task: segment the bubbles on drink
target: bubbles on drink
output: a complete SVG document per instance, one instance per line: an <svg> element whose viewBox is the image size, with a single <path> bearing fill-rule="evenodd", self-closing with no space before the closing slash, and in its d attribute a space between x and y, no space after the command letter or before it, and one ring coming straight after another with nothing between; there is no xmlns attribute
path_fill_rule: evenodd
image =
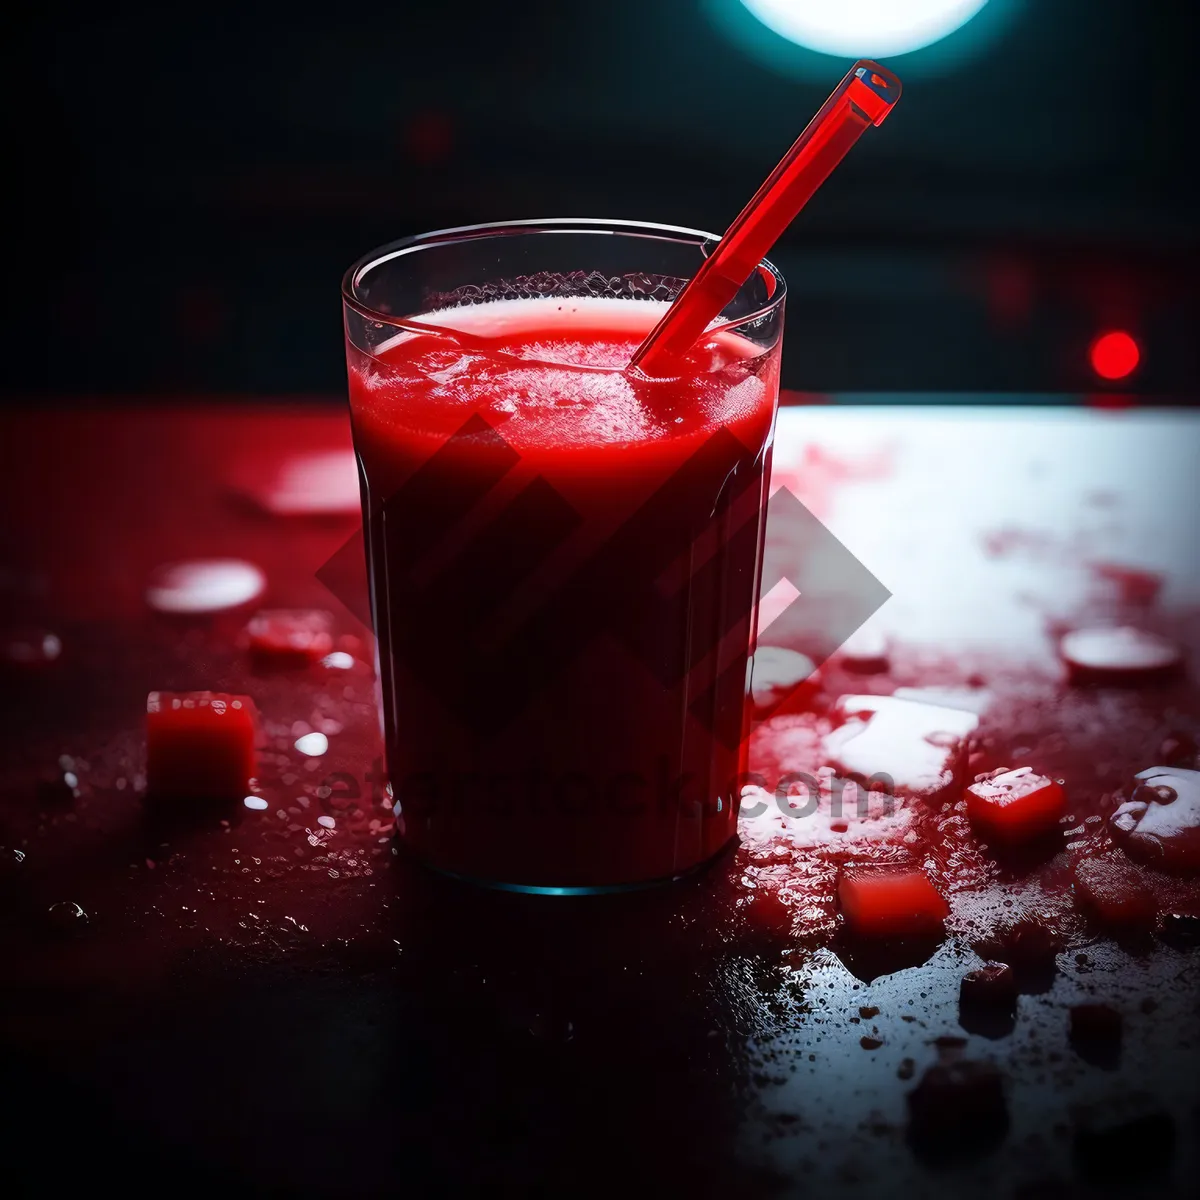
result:
<svg viewBox="0 0 1200 1200"><path fill-rule="evenodd" d="M522 450L530 446L588 446L656 441L709 429L716 418L728 423L759 413L771 399L772 382L761 377L766 358L760 347L730 331L721 331L698 346L686 379L648 380L626 372L632 353L667 308L664 302L588 297L569 300L550 298L493 301L420 315L420 325L447 330L444 345L435 332L401 332L351 363L357 409L370 421L399 435L453 433L466 415L477 412L505 423L505 438ZM403 402L419 394L419 415ZM419 418L421 429L410 427Z"/></svg>

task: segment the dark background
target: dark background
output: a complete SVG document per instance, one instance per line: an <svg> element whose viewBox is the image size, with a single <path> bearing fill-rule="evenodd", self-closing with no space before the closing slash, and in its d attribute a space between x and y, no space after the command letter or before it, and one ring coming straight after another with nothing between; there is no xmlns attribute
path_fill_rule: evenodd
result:
<svg viewBox="0 0 1200 1200"><path fill-rule="evenodd" d="M197 5L127 4L109 12L50 2L19 18L4 37L8 226L8 401L121 394L308 395L338 393L344 385L337 283L346 265L372 246L420 230L488 220L552 215L628 217L722 230L845 71L848 62L795 50L761 30L759 55L735 31L757 29L736 0L626 0L489 4L443 0L439 4ZM1097 391L1087 345L1103 329L1128 328L1144 351L1139 372L1121 384L1157 401L1190 403L1197 367L1197 225L1191 176L1195 106L1188 74L1198 25L1192 0L992 0L977 20L932 49L888 60L906 83L905 98L884 127L867 135L775 252L791 288L784 385L811 391L983 391L1025 394Z"/></svg>

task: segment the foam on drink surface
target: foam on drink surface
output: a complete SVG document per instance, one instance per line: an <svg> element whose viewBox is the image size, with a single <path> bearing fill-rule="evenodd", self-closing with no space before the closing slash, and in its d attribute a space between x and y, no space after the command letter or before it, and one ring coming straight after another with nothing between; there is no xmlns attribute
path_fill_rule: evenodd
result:
<svg viewBox="0 0 1200 1200"><path fill-rule="evenodd" d="M505 439L518 448L588 446L657 442L751 419L770 409L774 384L764 375L775 368L753 343L733 333L717 333L697 348L685 376L667 380L642 380L624 371L635 349L668 308L665 302L583 297L493 301L422 315L414 319L488 341L464 345L430 334L402 332L353 364L355 411L380 429L400 435L448 435L476 411L502 429Z"/></svg>

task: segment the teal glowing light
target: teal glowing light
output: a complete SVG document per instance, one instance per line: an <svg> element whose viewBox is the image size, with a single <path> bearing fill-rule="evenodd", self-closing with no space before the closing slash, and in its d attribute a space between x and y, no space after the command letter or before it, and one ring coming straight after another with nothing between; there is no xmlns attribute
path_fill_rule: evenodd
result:
<svg viewBox="0 0 1200 1200"><path fill-rule="evenodd" d="M892 56L918 50L942 39L976 16L989 0L837 0L741 0L742 4L767 27L793 43L821 53L851 58Z"/></svg>
<svg viewBox="0 0 1200 1200"><path fill-rule="evenodd" d="M582 896L626 893L660 887L679 881L702 870L707 863L701 863L678 875L640 882L605 885L566 887L523 885L489 880L464 875L430 864L437 873L456 880L495 890L530 895L561 896Z"/></svg>
<svg viewBox="0 0 1200 1200"><path fill-rule="evenodd" d="M895 66L905 80L960 70L984 52L994 50L1000 37L1026 7L1031 18L1038 15L1028 0L701 0L708 17L726 37L759 62L790 76L824 84L832 77L831 56L848 63L858 57L880 58Z"/></svg>
<svg viewBox="0 0 1200 1200"><path fill-rule="evenodd" d="M670 878L637 883L572 887L558 887L512 884L476 879L459 875L453 872L441 871L441 873L457 879L498 890L531 895L562 896L576 896L614 894L636 891L665 885L686 877L681 875Z"/></svg>

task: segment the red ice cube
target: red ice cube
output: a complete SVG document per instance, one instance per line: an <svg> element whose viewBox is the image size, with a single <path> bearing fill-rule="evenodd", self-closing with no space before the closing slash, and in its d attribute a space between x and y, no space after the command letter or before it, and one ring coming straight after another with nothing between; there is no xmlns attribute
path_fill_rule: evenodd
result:
<svg viewBox="0 0 1200 1200"><path fill-rule="evenodd" d="M1016 1006L1018 989L1015 974L1009 964L992 962L967 973L961 980L959 998L959 1023L967 1031L991 1038L1003 1037L1012 1032L1015 1024Z"/></svg>
<svg viewBox="0 0 1200 1200"><path fill-rule="evenodd" d="M969 818L985 837L1008 844L1027 841L1043 835L1055 829L1065 807L1065 790L1062 784L1050 778L1035 774L1030 766L1011 770L1002 769L979 778L965 790Z"/></svg>
<svg viewBox="0 0 1200 1200"><path fill-rule="evenodd" d="M256 710L250 697L209 692L178 693L150 692L147 701L147 792L156 798L183 799L239 800L246 795L255 772Z"/></svg>
<svg viewBox="0 0 1200 1200"><path fill-rule="evenodd" d="M839 906L849 933L867 937L919 937L939 935L950 909L921 867L892 864L846 865L841 874L837 889Z"/></svg>
<svg viewBox="0 0 1200 1200"><path fill-rule="evenodd" d="M1096 1065L1111 1068L1115 1067L1119 1058L1122 1038L1122 1019L1119 1012L1107 1005L1101 1004L1082 1004L1071 1007L1069 1019L1069 1041L1072 1047L1081 1058Z"/></svg>
<svg viewBox="0 0 1200 1200"><path fill-rule="evenodd" d="M1076 1175L1088 1189L1082 1194L1094 1194L1097 1186L1110 1195L1129 1192L1132 1185L1145 1195L1165 1194L1171 1189L1153 1187L1172 1175L1175 1164L1173 1160L1178 1139L1174 1115L1151 1094L1131 1089L1126 1085L1115 1088L1107 1097L1074 1112L1073 1158Z"/></svg>
<svg viewBox="0 0 1200 1200"><path fill-rule="evenodd" d="M946 1163L965 1160L987 1153L1003 1140L1008 1130L1009 1120L1002 1076L992 1063L963 1060L935 1064L926 1071L919 1084L907 1096L909 1116L908 1139L915 1152L926 1161Z"/></svg>
<svg viewBox="0 0 1200 1200"><path fill-rule="evenodd" d="M1095 918L1107 925L1125 928L1147 927L1153 923L1156 913L1155 900L1138 869L1117 853L1079 861L1074 868L1074 883L1076 894L1082 906Z"/></svg>
<svg viewBox="0 0 1200 1200"><path fill-rule="evenodd" d="M331 617L326 611L275 609L259 611L251 620L246 629L245 638L250 654L258 661L275 665L304 665L321 659L332 652Z"/></svg>
<svg viewBox="0 0 1200 1200"><path fill-rule="evenodd" d="M1007 1007L1016 1002L1017 989L1014 974L1011 967L1006 963L990 962L965 974L960 985L960 1000L968 1005Z"/></svg>
<svg viewBox="0 0 1200 1200"><path fill-rule="evenodd" d="M793 917L793 910L782 898L779 892L760 887L747 897L746 910L751 927L757 933L770 939L787 937L791 933Z"/></svg>
<svg viewBox="0 0 1200 1200"><path fill-rule="evenodd" d="M1018 991L1025 994L1040 994L1050 989L1057 973L1057 957L1065 947L1065 939L1048 914L1030 913L1020 917L1013 923L1000 928L973 947L983 956L1001 959L1011 966Z"/></svg>

